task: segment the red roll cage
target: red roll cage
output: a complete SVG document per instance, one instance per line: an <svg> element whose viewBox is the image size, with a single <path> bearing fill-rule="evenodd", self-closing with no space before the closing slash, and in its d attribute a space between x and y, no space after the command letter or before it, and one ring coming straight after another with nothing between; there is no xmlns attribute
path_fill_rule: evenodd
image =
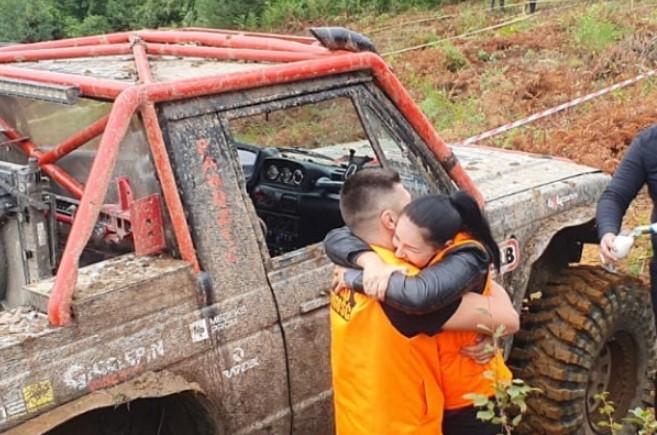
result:
<svg viewBox="0 0 657 435"><path fill-rule="evenodd" d="M154 163L181 256L199 272L199 265L155 109L157 103L302 80L360 70L370 70L376 81L427 144L432 152L458 186L469 191L482 203L483 199L477 188L404 88L382 59L374 53L330 50L322 46L314 38L208 29L188 28L177 30L146 30L0 47L0 78L26 80L48 84L77 86L82 96L113 101L111 112L45 152L0 117L0 127L8 140L25 154L36 159L43 171L80 201L55 279L48 306L49 321L54 325L65 325L71 322L70 308L78 273L78 263L102 209L122 140L132 117L138 110L141 115ZM14 63L132 54L139 80L135 83L9 65ZM181 56L230 61L269 62L273 64L256 70L232 72L158 83L152 77L149 59L161 56ZM58 160L101 134L101 139L85 186L56 164Z"/></svg>

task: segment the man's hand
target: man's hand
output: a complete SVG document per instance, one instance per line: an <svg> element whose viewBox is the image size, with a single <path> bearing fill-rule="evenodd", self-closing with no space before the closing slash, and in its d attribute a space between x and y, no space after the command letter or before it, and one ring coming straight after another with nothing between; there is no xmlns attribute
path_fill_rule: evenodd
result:
<svg viewBox="0 0 657 435"><path fill-rule="evenodd" d="M612 233L607 233L601 238L600 245L600 250L601 258L604 263L613 263L619 260L615 254L614 243L616 235Z"/></svg>
<svg viewBox="0 0 657 435"><path fill-rule="evenodd" d="M335 266L332 277L331 288L334 293L338 292L342 289L346 287L346 284L344 280L344 274L346 269L339 266Z"/></svg>
<svg viewBox="0 0 657 435"><path fill-rule="evenodd" d="M478 342L474 345L461 348L460 353L463 355L472 359L479 364L486 364L490 362L495 355L495 350L493 344L493 337L486 335L479 335Z"/></svg>

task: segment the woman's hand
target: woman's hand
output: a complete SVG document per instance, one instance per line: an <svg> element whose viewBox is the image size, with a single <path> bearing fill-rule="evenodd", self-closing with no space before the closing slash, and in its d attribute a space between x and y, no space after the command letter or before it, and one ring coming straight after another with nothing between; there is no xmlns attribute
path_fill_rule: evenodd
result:
<svg viewBox="0 0 657 435"><path fill-rule="evenodd" d="M379 300L384 300L387 289L390 276L395 272L404 270L404 268L397 266L393 266L386 263L374 252L367 252L360 255L356 261L363 269L363 286L365 294Z"/></svg>
<svg viewBox="0 0 657 435"><path fill-rule="evenodd" d="M376 299L383 301L387 290L389 280L391 275L396 272L403 271L403 267L389 265L382 262L380 265L367 267L363 271L363 285L365 294Z"/></svg>

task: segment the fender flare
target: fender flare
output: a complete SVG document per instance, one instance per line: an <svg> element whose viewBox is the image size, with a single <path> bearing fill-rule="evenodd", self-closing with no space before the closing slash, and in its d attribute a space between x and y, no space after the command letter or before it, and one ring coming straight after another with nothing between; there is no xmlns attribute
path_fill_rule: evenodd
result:
<svg viewBox="0 0 657 435"><path fill-rule="evenodd" d="M527 257L513 274L510 285L515 290L513 294L513 302L516 309L520 310L524 299L528 290L528 286L533 268L539 258L544 254L550 243L560 232L568 228L577 227L592 222L595 218L596 204L589 204L576 207L549 217L536 223L536 227L540 225L541 231L536 235L526 241L521 249Z"/></svg>
<svg viewBox="0 0 657 435"><path fill-rule="evenodd" d="M150 371L126 382L106 389L95 391L79 398L56 407L6 431L4 435L18 435L28 433L44 433L76 417L96 409L112 406L117 406L138 399L157 398L183 392L192 392L204 395L204 390L196 383L188 381L181 376L165 370L157 372Z"/></svg>

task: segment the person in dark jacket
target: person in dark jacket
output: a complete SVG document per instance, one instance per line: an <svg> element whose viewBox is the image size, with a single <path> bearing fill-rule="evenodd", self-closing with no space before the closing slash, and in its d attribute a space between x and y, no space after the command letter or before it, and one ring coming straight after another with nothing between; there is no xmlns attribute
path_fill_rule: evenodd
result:
<svg viewBox="0 0 657 435"><path fill-rule="evenodd" d="M633 141L624 156L606 189L602 194L598 203L596 216L598 235L600 239L600 251L604 260L612 263L618 260L614 248L614 241L620 230L623 218L630 203L636 196L643 186L647 186L653 205L651 217L651 223L657 222L657 124L642 131ZM652 303L657 325L657 262L653 256L650 265ZM657 235L652 234L651 240L652 242L653 252L657 252Z"/></svg>

